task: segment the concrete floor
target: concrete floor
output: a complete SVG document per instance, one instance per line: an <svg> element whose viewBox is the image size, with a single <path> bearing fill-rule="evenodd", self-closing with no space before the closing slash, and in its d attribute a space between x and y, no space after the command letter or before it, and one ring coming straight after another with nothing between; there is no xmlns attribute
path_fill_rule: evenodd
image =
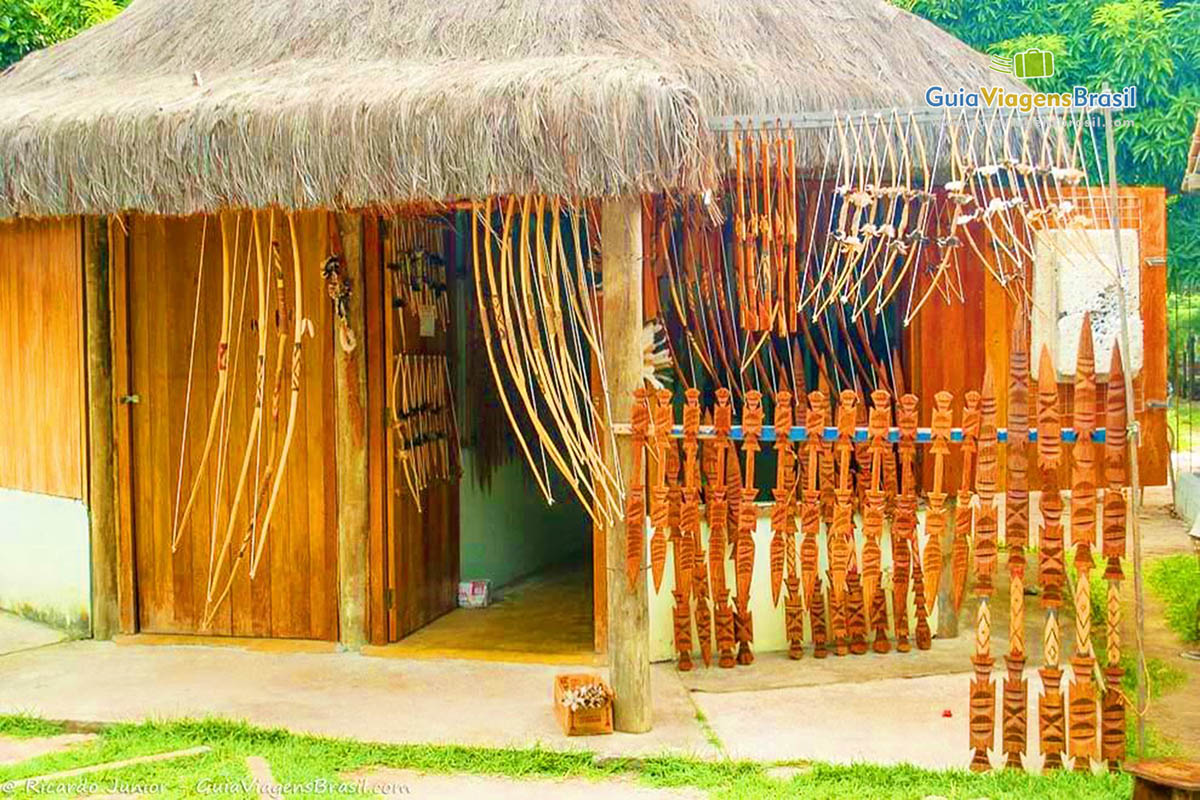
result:
<svg viewBox="0 0 1200 800"><path fill-rule="evenodd" d="M482 609L458 608L446 614L400 641L383 647L367 647L366 654L405 658L459 658L590 665L603 661L594 654L591 562L564 565L542 572L499 591L492 605Z"/></svg>
<svg viewBox="0 0 1200 800"><path fill-rule="evenodd" d="M42 647L63 641L70 637L61 631L0 610L0 655Z"/></svg>

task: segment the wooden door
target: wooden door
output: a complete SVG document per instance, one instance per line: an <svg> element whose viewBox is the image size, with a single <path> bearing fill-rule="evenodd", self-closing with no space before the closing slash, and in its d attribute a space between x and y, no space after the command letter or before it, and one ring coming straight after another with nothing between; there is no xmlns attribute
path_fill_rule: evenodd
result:
<svg viewBox="0 0 1200 800"><path fill-rule="evenodd" d="M136 404L129 404L129 523L132 532L138 627L142 632L301 638L336 640L338 632L332 373L333 324L320 272L328 247L327 215L317 212L296 217L302 286L301 319L311 320L313 336L303 338L294 428L265 545L256 533L245 559L237 562L231 581L228 566L211 579L213 597L228 596L207 616L210 576L224 551L226 565L248 530L255 486L272 489L265 476L273 433L275 454L281 453L291 412L292 316L295 312L292 243L286 216L274 215L274 234L268 234L267 215L258 215L266 252L269 294L262 444L247 444L254 409L258 344L258 281L250 214L242 214L229 226L236 246L230 275L231 317L226 400L218 412L217 434L205 464L200 463L218 384L215 357L222 316L222 233L217 217L134 217L128 221L124 310L116 308L128 330L128 386L117 390L136 396ZM252 454L245 493L233 521L231 545L223 548L242 460L248 447ZM172 549L173 519L198 479L195 507ZM287 318L275 325L275 274L281 275ZM249 579L249 552L261 547L262 555L254 580ZM271 270L270 237L279 241L278 273ZM272 417L274 386L279 388L278 417ZM286 343L279 349L278 332L286 334ZM282 360L281 376L276 383L275 369Z"/></svg>
<svg viewBox="0 0 1200 800"><path fill-rule="evenodd" d="M389 424L387 431L384 479L386 484L384 605L387 612L387 640L396 641L456 607L459 572L459 479L434 477L414 494L403 460L414 456L405 450L402 433ZM454 237L444 221L393 218L382 221L384 320L383 329L388 418L403 401L400 391L393 391L398 361L408 355L444 358L449 376L454 376L455 334L453 291ZM406 279L397 267L413 247L413 228L422 247L439 251L446 263L445 288L432 290L446 295L440 302L444 311L445 325L436 314L432 333L422 330L415 298L405 297L404 284L415 287L424 278Z"/></svg>

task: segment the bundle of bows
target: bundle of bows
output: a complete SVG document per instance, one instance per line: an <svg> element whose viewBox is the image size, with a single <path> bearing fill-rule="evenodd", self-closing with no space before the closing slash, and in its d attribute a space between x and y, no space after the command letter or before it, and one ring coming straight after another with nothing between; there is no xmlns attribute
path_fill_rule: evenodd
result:
<svg viewBox="0 0 1200 800"><path fill-rule="evenodd" d="M422 509L421 498L426 487L434 480L457 480L461 473L460 443L453 391L447 360L444 356L400 354L396 356L390 391L391 426L393 433L393 452L399 462L405 485L418 511Z"/></svg>

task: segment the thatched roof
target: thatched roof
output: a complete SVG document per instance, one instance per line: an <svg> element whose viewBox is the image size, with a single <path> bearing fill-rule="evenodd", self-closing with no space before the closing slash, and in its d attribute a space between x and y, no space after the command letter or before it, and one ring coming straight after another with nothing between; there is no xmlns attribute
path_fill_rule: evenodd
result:
<svg viewBox="0 0 1200 800"><path fill-rule="evenodd" d="M1198 114L1197 121L1181 187L1183 192L1200 191L1200 114Z"/></svg>
<svg viewBox="0 0 1200 800"><path fill-rule="evenodd" d="M229 206L350 207L529 190L595 196L711 185L721 141L706 130L705 119L717 115L919 105L928 85L1022 87L987 67L987 59L931 24L879 0L221 0L137 0L114 20L24 59L0 78L0 216L114 212L122 210L186 213Z"/></svg>

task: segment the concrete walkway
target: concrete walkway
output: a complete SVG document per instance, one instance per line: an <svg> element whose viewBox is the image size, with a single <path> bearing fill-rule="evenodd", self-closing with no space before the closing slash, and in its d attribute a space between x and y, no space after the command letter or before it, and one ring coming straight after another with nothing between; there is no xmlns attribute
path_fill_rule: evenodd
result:
<svg viewBox="0 0 1200 800"><path fill-rule="evenodd" d="M66 640L69 636L61 631L0 610L0 655L41 647Z"/></svg>
<svg viewBox="0 0 1200 800"><path fill-rule="evenodd" d="M309 733L389 743L453 743L481 746L588 750L603 756L683 755L713 760L727 756L765 761L813 759L835 762L911 763L928 767L961 767L967 765L967 677L963 674L718 693L688 692L671 664L653 666L654 728L649 734L567 738L560 733L549 701L553 676L571 667L448 660L375 658L346 653L263 653L230 647L121 645L79 640L0 657L0 713L29 713L47 718L97 722L217 716ZM791 664L796 669L812 668L812 663Z"/></svg>

